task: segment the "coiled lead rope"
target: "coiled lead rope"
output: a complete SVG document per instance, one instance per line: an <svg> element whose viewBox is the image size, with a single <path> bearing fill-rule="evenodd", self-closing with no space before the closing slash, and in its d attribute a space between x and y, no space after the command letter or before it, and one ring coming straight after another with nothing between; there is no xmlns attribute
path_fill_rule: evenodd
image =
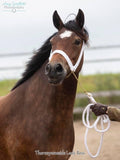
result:
<svg viewBox="0 0 120 160"><path fill-rule="evenodd" d="M91 125L90 126L89 118L90 108L93 104L97 103L96 102L91 93L88 93L87 95L90 100L91 103L92 101L92 103L87 105L83 112L82 117L83 124L86 126L86 130L84 138L84 141L86 149L89 155L93 158L97 157L99 154L102 146L103 138L104 133L110 128L110 120L108 116L109 115L103 114L105 115L98 116L94 123ZM97 132L101 133L100 144L98 148L97 153L94 155L90 152L87 144L87 138L88 130L94 128ZM101 129L99 129L98 130L97 125L100 120L101 122ZM107 123L107 126L104 130L104 123ZM85 118L86 116L86 120Z"/></svg>

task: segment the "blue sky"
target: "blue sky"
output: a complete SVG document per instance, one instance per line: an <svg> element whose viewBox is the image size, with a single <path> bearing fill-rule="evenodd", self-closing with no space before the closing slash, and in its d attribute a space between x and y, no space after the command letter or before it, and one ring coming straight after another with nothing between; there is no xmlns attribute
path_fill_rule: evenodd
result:
<svg viewBox="0 0 120 160"><path fill-rule="evenodd" d="M73 13L77 14L79 7L84 11L86 20L85 23L90 35L90 45L93 46L97 45L116 44L120 44L120 1L118 0L73 0L59 0L61 1L53 0L46 0L42 1L38 0L32 1L34 0L1 0L0 5L0 47L0 53L13 53L28 52L33 50L39 48L42 44L50 35L56 31L53 25L52 20L52 15L55 9L57 10L63 20L64 21L68 14ZM19 11L14 13L10 11L4 11L4 7L3 2L23 2L25 3L23 12L19 12Z"/></svg>

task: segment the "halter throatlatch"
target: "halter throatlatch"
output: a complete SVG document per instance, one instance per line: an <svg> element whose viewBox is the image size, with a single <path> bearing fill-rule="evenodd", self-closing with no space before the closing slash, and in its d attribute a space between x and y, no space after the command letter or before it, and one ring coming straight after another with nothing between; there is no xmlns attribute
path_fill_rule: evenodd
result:
<svg viewBox="0 0 120 160"><path fill-rule="evenodd" d="M80 54L77 61L75 65L72 64L72 62L68 56L64 51L60 50L54 50L53 52L51 51L49 59L49 62L51 60L53 55L57 53L63 56L67 62L70 68L71 72L75 72L79 65L81 61L83 54L85 46L83 42L82 48L80 52Z"/></svg>

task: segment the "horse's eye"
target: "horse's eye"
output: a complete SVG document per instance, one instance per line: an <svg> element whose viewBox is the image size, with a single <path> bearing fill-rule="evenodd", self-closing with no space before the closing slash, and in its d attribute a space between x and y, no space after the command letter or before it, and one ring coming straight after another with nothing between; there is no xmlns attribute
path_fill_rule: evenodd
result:
<svg viewBox="0 0 120 160"><path fill-rule="evenodd" d="M81 42L81 40L80 39L76 39L74 43L75 45L79 45Z"/></svg>

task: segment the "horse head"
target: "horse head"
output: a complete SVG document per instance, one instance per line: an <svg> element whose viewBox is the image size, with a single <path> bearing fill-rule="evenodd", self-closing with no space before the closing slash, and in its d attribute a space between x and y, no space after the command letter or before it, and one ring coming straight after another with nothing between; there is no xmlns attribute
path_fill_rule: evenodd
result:
<svg viewBox="0 0 120 160"><path fill-rule="evenodd" d="M56 28L57 28L58 32L50 39L51 47L52 48L51 51L48 64L47 64L45 69L45 73L48 77L48 81L53 84L61 84L66 77L72 72L74 72L77 76L80 71L82 67L83 63L83 59L84 45L87 41L88 39L88 34L86 30L84 28L84 13L79 9L78 13L75 19L76 20L72 20L64 24L57 12L57 11L54 12L53 17L53 23Z"/></svg>

